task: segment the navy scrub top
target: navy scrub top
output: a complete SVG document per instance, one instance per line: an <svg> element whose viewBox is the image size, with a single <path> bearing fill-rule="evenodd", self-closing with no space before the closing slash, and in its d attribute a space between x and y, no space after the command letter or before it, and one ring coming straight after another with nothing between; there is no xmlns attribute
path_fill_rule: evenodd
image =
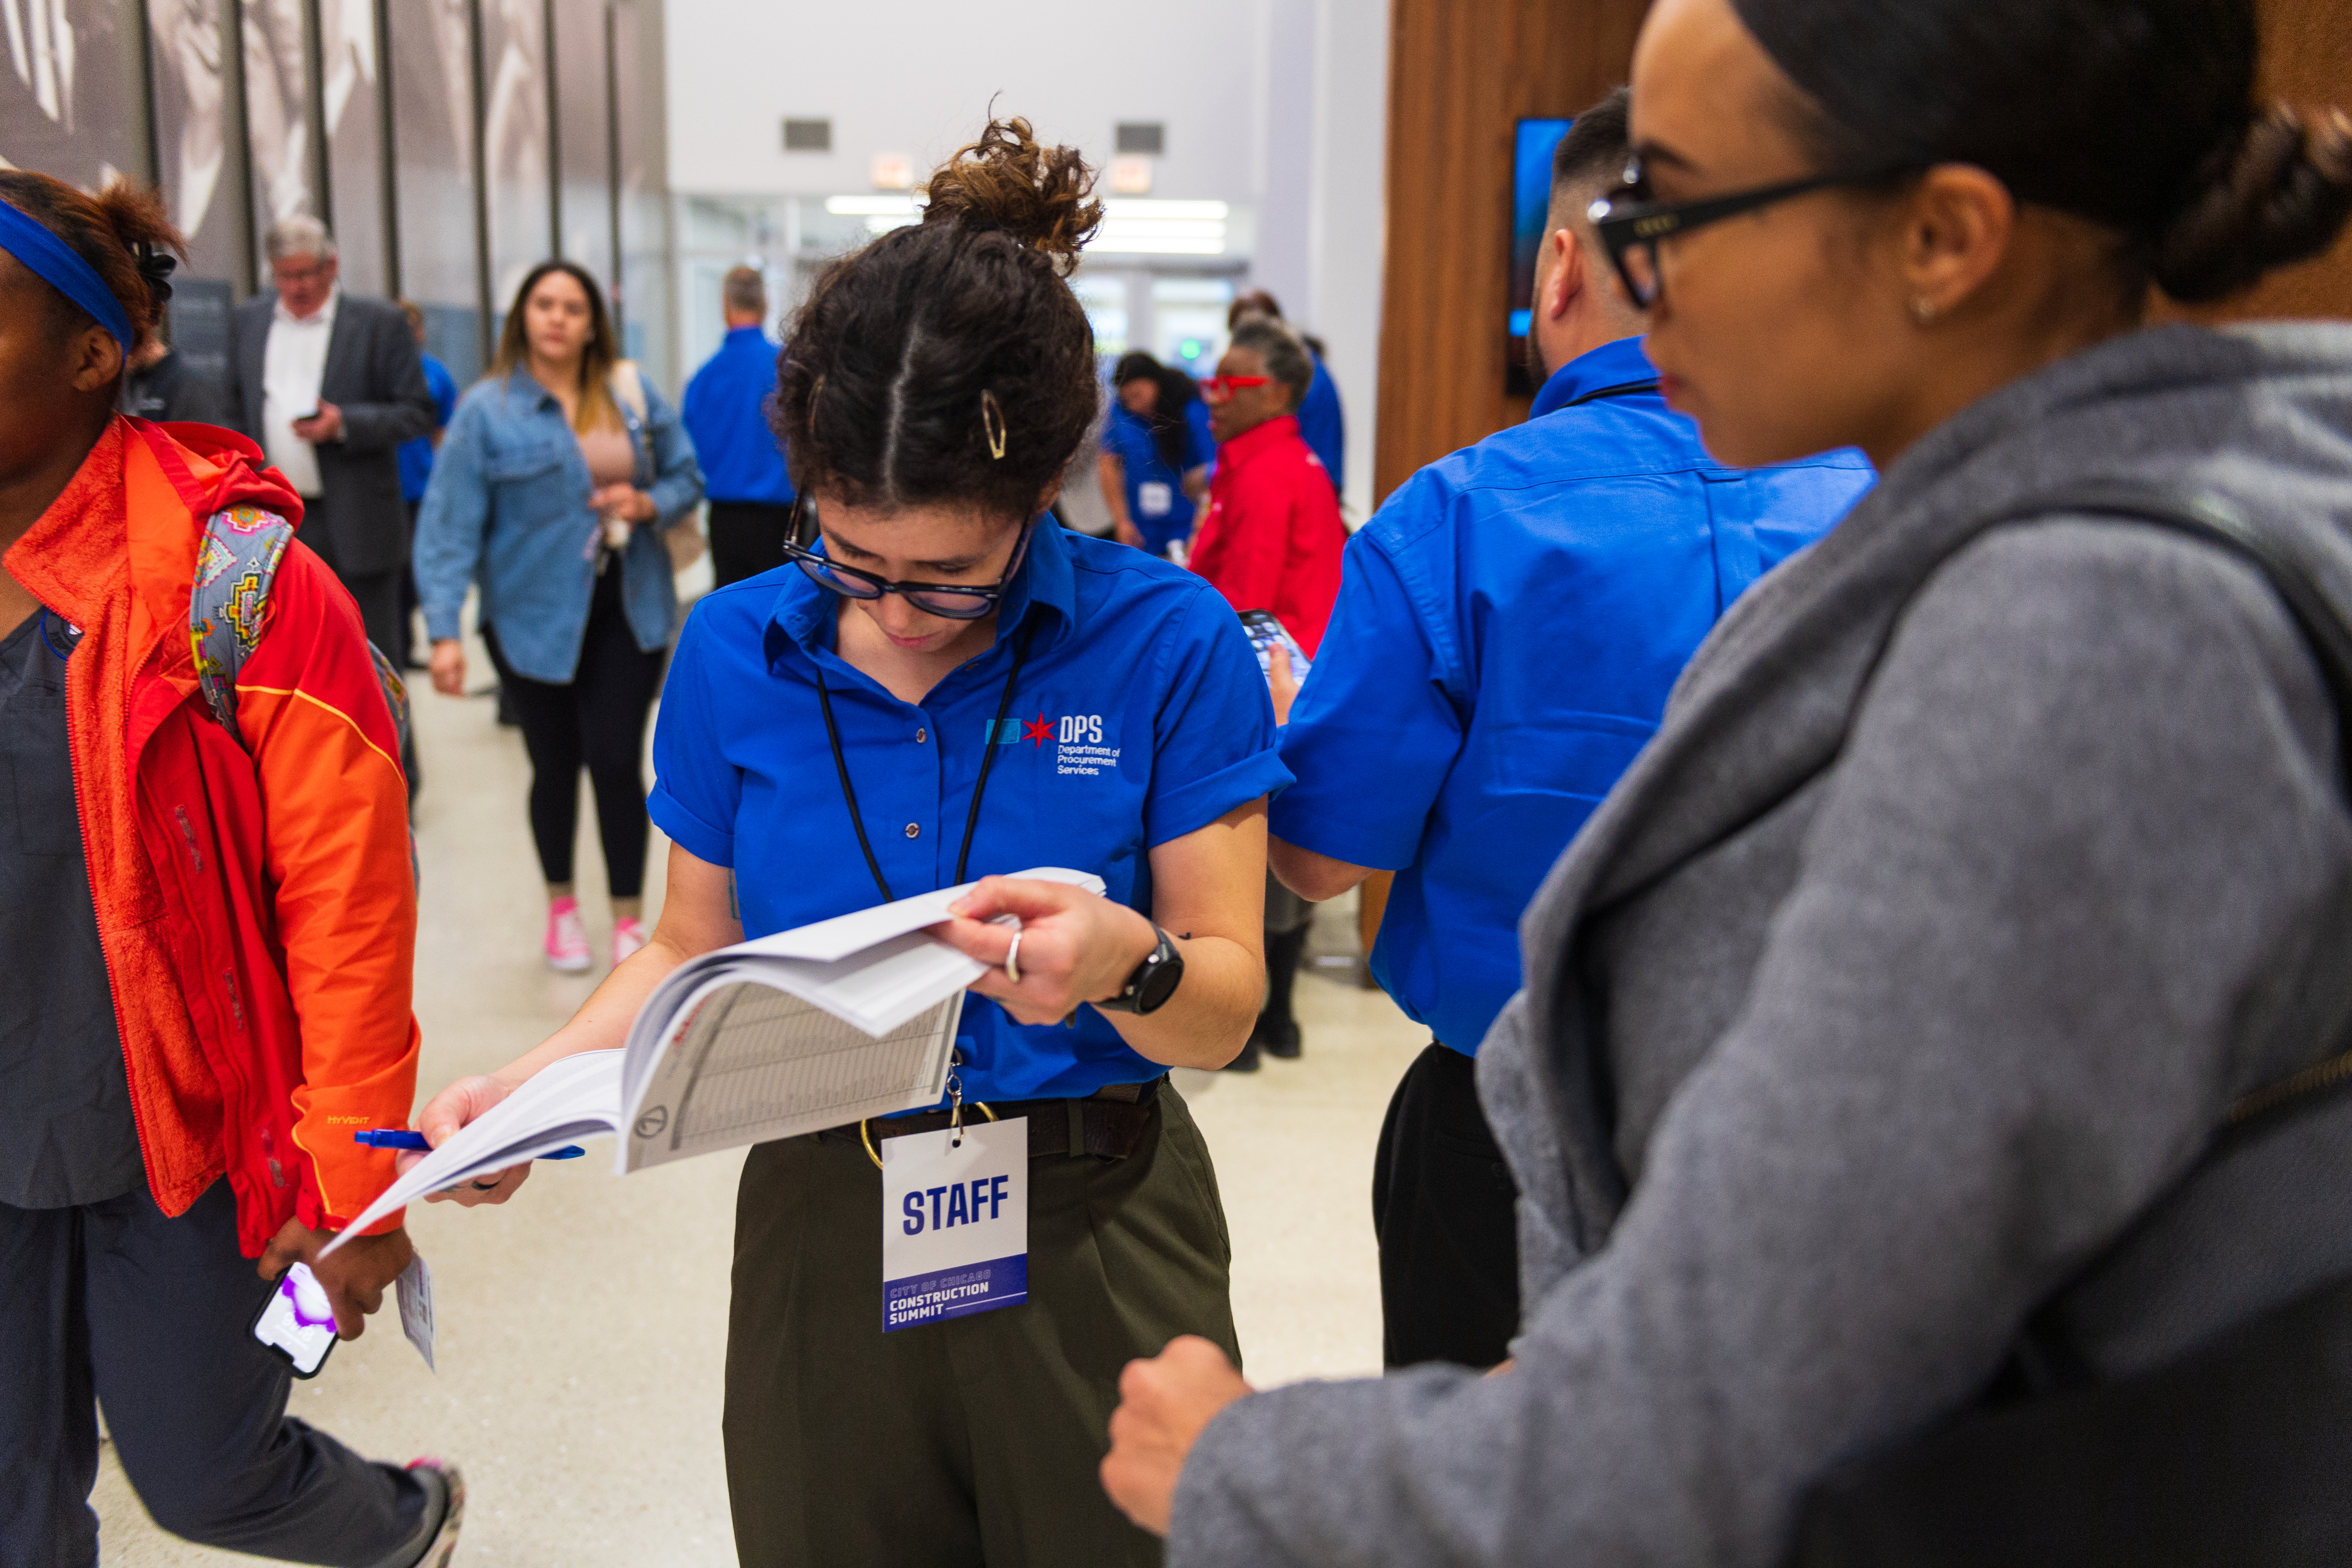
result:
<svg viewBox="0 0 2352 1568"><path fill-rule="evenodd" d="M1706 454L1695 426L1665 405L1638 339L1598 348L1560 369L1543 388L1529 421L1420 470L1349 542L1333 616L1281 739L1281 756L1298 781L1272 803L1270 831L1290 844L1350 863L1398 872L1370 961L1374 973L1404 1011L1452 1048L1471 1055L1521 981L1517 921L1549 868L1657 728L1675 678L1725 609L1766 571L1827 531L1874 481L1866 458L1849 451L1761 470L1726 469Z"/></svg>
<svg viewBox="0 0 2352 1568"><path fill-rule="evenodd" d="M1289 782L1275 752L1272 706L1254 653L1232 608L1198 576L1117 542L1069 533L1047 521L1037 526L1001 613L993 647L946 677L919 705L903 702L835 653L835 597L788 565L706 595L689 616L668 678L655 739L654 820L691 855L735 870L742 924L752 938L872 906L881 898L859 848L828 744L813 672L824 669L859 807L882 873L898 897L950 885L984 745L999 745L974 836L968 878L1055 864L1100 875L1109 898L1150 914L1150 852ZM976 1100L1085 1096L1108 1085L1151 1080L1166 1069L1131 1051L1102 1015L1084 1005L1071 1026L1020 1026L987 998L969 995L960 1028L963 1095ZM1003 733L990 734L1022 633L1033 637Z"/></svg>
<svg viewBox="0 0 2352 1568"><path fill-rule="evenodd" d="M1194 502L1183 493L1182 473L1170 470L1149 422L1114 402L1103 431L1102 450L1121 459L1129 516L1144 538L1144 548L1154 556L1165 556L1171 542L1190 537L1196 517ZM1206 406L1197 402L1189 404L1183 432L1184 472L1207 465L1213 459L1214 447L1202 433L1204 426L1190 416L1191 410Z"/></svg>

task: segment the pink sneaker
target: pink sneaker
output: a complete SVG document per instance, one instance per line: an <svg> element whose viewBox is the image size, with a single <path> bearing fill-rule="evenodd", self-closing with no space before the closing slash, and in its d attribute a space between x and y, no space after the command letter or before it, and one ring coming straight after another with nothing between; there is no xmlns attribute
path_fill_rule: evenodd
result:
<svg viewBox="0 0 2352 1568"><path fill-rule="evenodd" d="M592 959L576 898L563 897L551 901L544 944L545 956L550 968L569 973L586 972L591 966Z"/></svg>
<svg viewBox="0 0 2352 1568"><path fill-rule="evenodd" d="M416 1560L416 1568L447 1568L460 1531L465 1505L465 1486L457 1466L436 1458L423 1458L411 1462L407 1468L429 1491L440 1494L441 1521L423 1556Z"/></svg>
<svg viewBox="0 0 2352 1568"><path fill-rule="evenodd" d="M639 920L625 917L615 917L612 940L612 955L614 966L617 967L647 944L648 937Z"/></svg>

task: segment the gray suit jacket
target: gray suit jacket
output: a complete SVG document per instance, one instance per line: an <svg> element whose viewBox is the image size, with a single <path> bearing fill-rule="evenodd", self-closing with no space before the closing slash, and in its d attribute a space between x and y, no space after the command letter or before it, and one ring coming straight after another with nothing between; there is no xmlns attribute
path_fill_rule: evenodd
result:
<svg viewBox="0 0 2352 1568"><path fill-rule="evenodd" d="M316 448L324 495L309 508L299 537L341 575L366 575L399 570L407 559L407 521L395 455L399 445L433 430L436 408L422 371L420 354L403 311L386 300L344 293L339 302L320 384L320 399L341 408L346 430L342 439ZM257 442L262 441L264 364L276 300L266 294L239 306L235 314L230 353L230 383L236 427Z"/></svg>

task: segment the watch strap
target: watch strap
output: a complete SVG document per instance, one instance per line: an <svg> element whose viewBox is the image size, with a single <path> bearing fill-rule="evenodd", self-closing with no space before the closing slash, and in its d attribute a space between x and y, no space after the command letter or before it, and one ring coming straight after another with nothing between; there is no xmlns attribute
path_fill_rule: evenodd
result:
<svg viewBox="0 0 2352 1568"><path fill-rule="evenodd" d="M1181 973L1181 961L1168 932L1155 924L1153 928L1157 940L1155 946L1129 974L1119 992L1112 997L1096 1004L1098 1010L1129 1013L1141 1013L1139 1003L1153 975L1171 964L1176 965Z"/></svg>

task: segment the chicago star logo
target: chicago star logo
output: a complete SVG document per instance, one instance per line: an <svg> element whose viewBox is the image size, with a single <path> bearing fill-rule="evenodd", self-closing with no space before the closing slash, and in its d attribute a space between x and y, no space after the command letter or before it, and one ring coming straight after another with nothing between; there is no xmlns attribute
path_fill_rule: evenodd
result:
<svg viewBox="0 0 2352 1568"><path fill-rule="evenodd" d="M1115 741L1106 740L1103 714L1074 714L1053 718L1042 710L1034 719L1021 719L1018 740L1031 744L1034 752L1041 753L1048 742L1056 745L1055 774L1097 777L1118 769L1121 750ZM989 732L999 746L1015 743L1010 720L1000 730L992 720Z"/></svg>

